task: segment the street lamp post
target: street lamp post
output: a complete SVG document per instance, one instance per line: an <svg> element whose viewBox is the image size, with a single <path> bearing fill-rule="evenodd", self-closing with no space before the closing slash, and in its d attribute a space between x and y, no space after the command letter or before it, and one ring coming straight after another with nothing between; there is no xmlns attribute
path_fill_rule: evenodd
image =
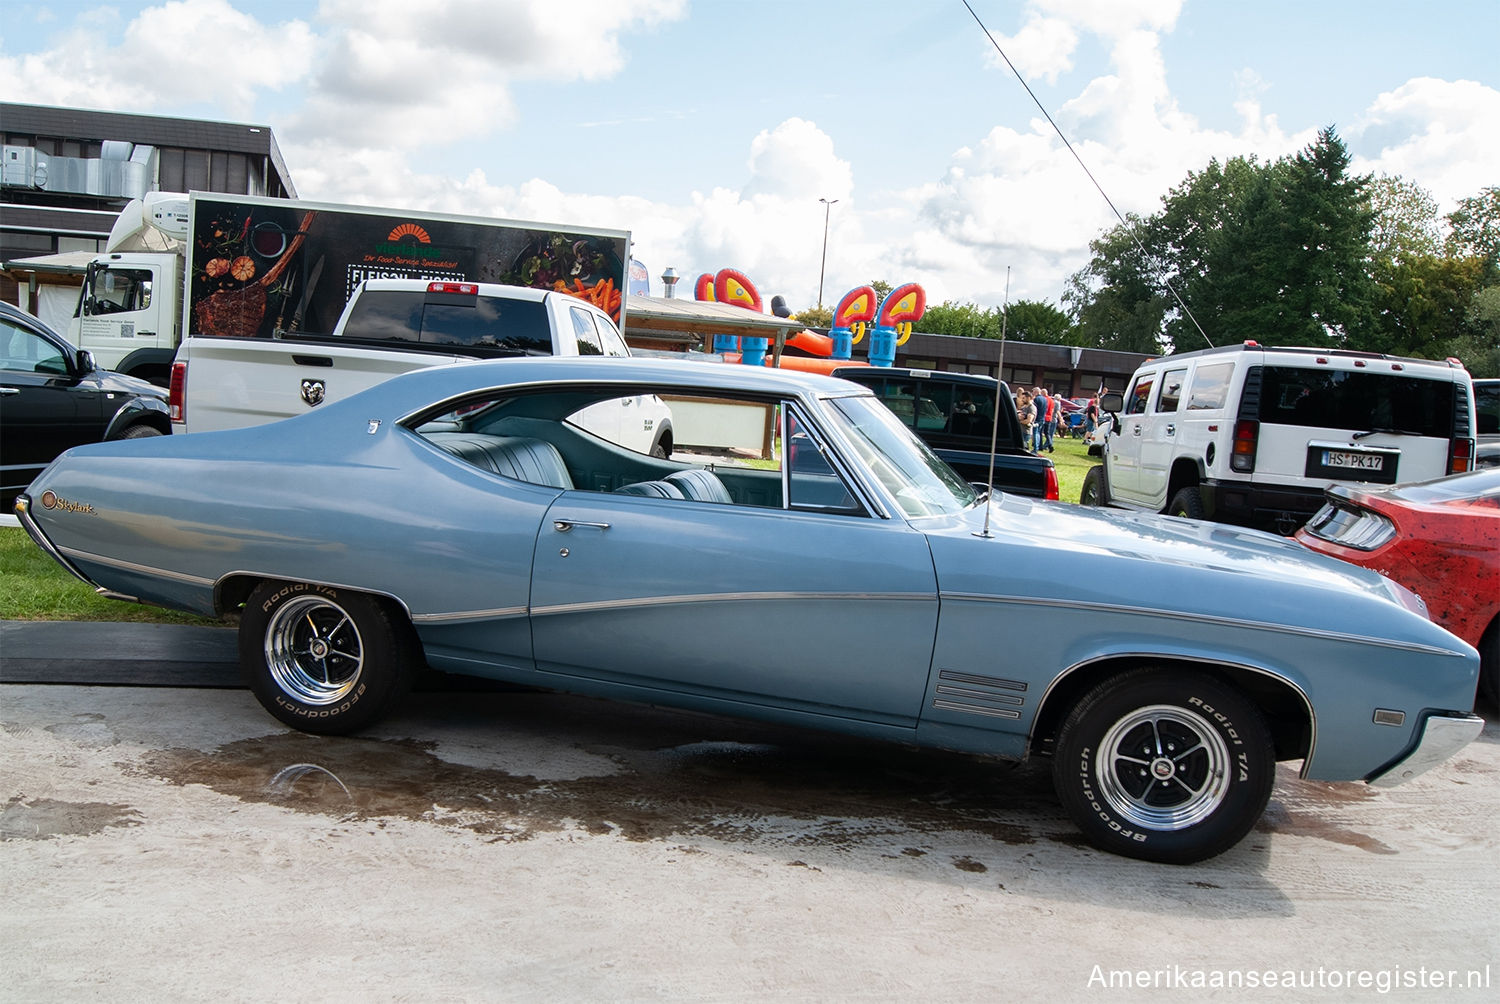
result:
<svg viewBox="0 0 1500 1004"><path fill-rule="evenodd" d="M840 200L835 199L831 200L824 198L818 200L825 205L825 230L823 242L822 259L820 266L820 279L818 299L818 309L822 310L823 302L824 278L826 270L826 259L830 206Z"/></svg>

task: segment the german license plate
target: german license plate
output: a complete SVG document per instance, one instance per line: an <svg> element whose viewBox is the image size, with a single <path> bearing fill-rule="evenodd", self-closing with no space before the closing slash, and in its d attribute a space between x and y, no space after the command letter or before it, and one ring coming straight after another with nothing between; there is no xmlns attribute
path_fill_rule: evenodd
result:
<svg viewBox="0 0 1500 1004"><path fill-rule="evenodd" d="M1364 471L1383 471L1385 456L1380 454L1360 453L1325 450L1322 459L1323 467Z"/></svg>

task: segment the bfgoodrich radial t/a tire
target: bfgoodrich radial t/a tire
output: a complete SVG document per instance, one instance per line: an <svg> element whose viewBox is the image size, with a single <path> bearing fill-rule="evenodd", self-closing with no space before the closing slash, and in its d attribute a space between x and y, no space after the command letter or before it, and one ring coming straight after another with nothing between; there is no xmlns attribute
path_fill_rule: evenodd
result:
<svg viewBox="0 0 1500 1004"><path fill-rule="evenodd" d="M1258 709L1237 691L1201 673L1148 668L1112 678L1085 694L1067 717L1058 738L1053 780L1062 803L1089 840L1103 850L1152 861L1187 865L1216 855L1237 844L1259 820L1273 788L1275 761L1267 727Z"/></svg>
<svg viewBox="0 0 1500 1004"><path fill-rule="evenodd" d="M376 722L410 687L413 651L397 614L383 601L365 594L305 583L272 581L260 584L246 603L239 628L239 654L253 693L268 711L285 724L304 731L321 734L349 734Z"/></svg>

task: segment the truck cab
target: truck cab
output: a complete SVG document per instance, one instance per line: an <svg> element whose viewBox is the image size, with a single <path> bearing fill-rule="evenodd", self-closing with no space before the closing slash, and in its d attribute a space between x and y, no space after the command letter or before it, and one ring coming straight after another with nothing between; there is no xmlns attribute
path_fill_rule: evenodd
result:
<svg viewBox="0 0 1500 1004"><path fill-rule="evenodd" d="M188 232L189 200L182 194L154 192L129 204L114 223L103 254L89 264L68 336L76 344L92 353L100 366L166 386L179 338L184 278L182 261Z"/></svg>

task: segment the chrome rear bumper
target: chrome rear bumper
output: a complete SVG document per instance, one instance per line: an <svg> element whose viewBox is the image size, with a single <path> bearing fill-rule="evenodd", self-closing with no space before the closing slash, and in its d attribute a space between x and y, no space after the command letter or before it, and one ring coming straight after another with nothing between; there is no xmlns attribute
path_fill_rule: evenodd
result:
<svg viewBox="0 0 1500 1004"><path fill-rule="evenodd" d="M1368 779L1369 783L1376 786L1389 787L1409 781L1450 758L1479 735L1485 724L1484 719L1471 714L1449 713L1429 716L1424 722L1418 743L1409 754L1381 773Z"/></svg>

